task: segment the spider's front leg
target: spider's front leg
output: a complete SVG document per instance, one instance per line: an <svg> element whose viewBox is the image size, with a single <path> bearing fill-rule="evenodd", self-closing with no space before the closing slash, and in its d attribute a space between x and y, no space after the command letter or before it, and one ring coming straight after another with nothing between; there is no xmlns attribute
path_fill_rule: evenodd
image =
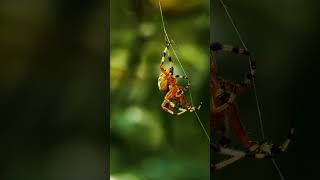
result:
<svg viewBox="0 0 320 180"><path fill-rule="evenodd" d="M169 49L170 47L169 43L167 42L166 41L166 46L162 53L161 61L160 66L161 71L164 71L165 70L163 66L166 58L167 56L169 63L170 61L170 70L173 66L172 65L172 60Z"/></svg>
<svg viewBox="0 0 320 180"><path fill-rule="evenodd" d="M161 92L163 92L167 93L169 90L169 84L168 79L171 73L172 74L173 74L173 70L172 59L170 55L169 49L169 45L168 42L165 48L162 53L160 67L160 74L158 80L158 87ZM166 57L170 63L170 68L166 69L165 69L164 65Z"/></svg>

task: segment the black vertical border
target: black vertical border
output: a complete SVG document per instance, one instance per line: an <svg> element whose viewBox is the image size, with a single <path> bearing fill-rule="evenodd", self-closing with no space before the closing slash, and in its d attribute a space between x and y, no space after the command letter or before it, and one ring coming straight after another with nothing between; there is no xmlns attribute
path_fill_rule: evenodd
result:
<svg viewBox="0 0 320 180"><path fill-rule="evenodd" d="M106 66L106 90L106 110L107 128L107 151L108 157L107 161L106 174L107 177L105 178L109 178L110 176L110 143L111 145L110 140L110 0L107 0L106 17L107 15L106 22L106 26L105 24L106 30L106 52L105 56Z"/></svg>

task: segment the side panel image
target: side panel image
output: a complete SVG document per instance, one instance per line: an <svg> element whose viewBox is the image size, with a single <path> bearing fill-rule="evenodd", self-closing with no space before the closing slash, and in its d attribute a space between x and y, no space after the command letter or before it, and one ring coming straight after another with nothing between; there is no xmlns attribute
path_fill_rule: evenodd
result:
<svg viewBox="0 0 320 180"><path fill-rule="evenodd" d="M250 3L247 1L239 1L235 2L220 0L211 1L210 61L211 121L211 179L225 180L232 179L239 177L246 179L277 179L281 180L290 179L293 166L289 167L288 163L292 162L295 145L294 139L296 132L295 122L299 119L291 117L290 106L289 102L282 102L282 107L286 107L280 111L275 104L280 102L276 97L282 95L279 91L285 92L288 86L278 86L278 93L275 88L271 90L269 85L264 82L277 80L265 78L272 75L279 77L281 73L293 73L288 69L284 69L280 72L274 71L270 71L271 67L266 68L267 62L287 63L290 60L294 59L291 55L290 51L293 46L288 45L286 49L282 52L284 57L281 59L271 59L264 56L268 52L270 56L274 53L274 46L267 46L263 43L275 41L275 37L271 33L266 37L259 36L259 31L263 32L265 29L259 28L260 18L269 18L259 14L259 10L251 6L259 6L259 3ZM256 17L252 15L253 11L260 15ZM290 79L281 79L282 82L290 81ZM268 19L270 24L272 24L272 19Z"/></svg>

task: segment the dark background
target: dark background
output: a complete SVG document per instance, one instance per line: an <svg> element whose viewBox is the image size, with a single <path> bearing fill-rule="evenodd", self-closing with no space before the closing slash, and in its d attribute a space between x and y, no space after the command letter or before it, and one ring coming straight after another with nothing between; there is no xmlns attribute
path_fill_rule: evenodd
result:
<svg viewBox="0 0 320 180"><path fill-rule="evenodd" d="M1 120L0 133L0 153L1 171L0 180L59 180L106 179L108 152L107 144L108 130L108 73L107 60L109 47L107 47L109 34L107 30L108 18L108 2L101 0L92 1L38 0L21 1L15 0L2 0L0 4L0 42L1 47L0 74Z"/></svg>
<svg viewBox="0 0 320 180"><path fill-rule="evenodd" d="M267 138L275 143L280 143L284 140L288 130L290 120L294 120L296 128L296 141L289 147L288 152L280 156L276 159L284 175L288 180L299 179L319 179L318 166L318 134L319 130L318 103L319 98L318 91L319 84L318 67L319 63L318 46L318 20L317 11L319 6L318 2L297 0L291 1L272 1L266 0L256 1L244 0L238 1L224 0L245 42L256 58L257 64L257 75L256 84ZM223 180L240 178L249 180L257 179L261 180L280 179L271 161L272 160L242 160L226 168L216 172L213 178ZM219 1L220 0L212 0L211 5L211 41L218 41L228 44L242 46ZM252 90L237 98L238 106L241 118L249 135L253 139L261 139L258 117ZM227 79L240 80L246 72L247 64L247 59L236 56L218 56L219 74Z"/></svg>

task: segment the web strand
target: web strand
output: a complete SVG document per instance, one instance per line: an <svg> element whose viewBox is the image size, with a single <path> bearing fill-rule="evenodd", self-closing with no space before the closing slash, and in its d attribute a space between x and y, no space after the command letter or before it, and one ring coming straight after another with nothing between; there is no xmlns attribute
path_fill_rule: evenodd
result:
<svg viewBox="0 0 320 180"><path fill-rule="evenodd" d="M277 163L273 157L272 156L272 160L271 158L273 164L279 175L281 179L281 180L285 180L285 179Z"/></svg>
<svg viewBox="0 0 320 180"><path fill-rule="evenodd" d="M159 1L159 8L162 22L163 30L165 35L165 39L168 43L170 47L171 48L173 53L179 64L185 76L188 77L188 76L175 50L171 43L171 41L166 30L162 9L161 3L160 0ZM209 142L210 142L210 137L203 124L199 116L195 110L194 112L195 114L199 123ZM190 87L188 91L189 91L190 100L191 104L191 106L194 106L192 94L191 87Z"/></svg>

